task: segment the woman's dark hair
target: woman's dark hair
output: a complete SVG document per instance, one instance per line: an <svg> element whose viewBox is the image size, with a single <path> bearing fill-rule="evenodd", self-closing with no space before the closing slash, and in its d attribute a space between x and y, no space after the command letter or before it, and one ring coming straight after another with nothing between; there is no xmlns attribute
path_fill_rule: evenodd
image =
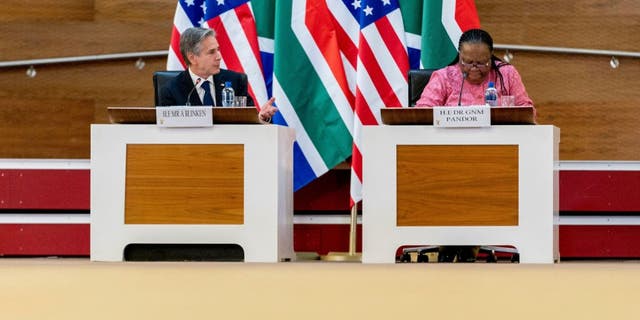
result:
<svg viewBox="0 0 640 320"><path fill-rule="evenodd" d="M463 44L472 44L481 43L487 45L491 53L491 59L490 70L494 71L499 81L500 81L501 89L503 95L507 94L506 90L504 86L504 82L503 77L499 69L503 66L508 64L493 54L493 40L489 33L481 29L470 29L463 33L460 38L458 46L458 53L454 59L449 65L454 65L458 63L459 59L459 53L461 48Z"/></svg>

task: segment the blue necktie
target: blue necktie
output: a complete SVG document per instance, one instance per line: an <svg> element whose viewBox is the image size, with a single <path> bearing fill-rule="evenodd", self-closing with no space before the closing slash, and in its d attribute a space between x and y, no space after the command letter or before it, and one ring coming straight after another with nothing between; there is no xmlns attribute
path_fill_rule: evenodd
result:
<svg viewBox="0 0 640 320"><path fill-rule="evenodd" d="M203 100L203 105L206 106L213 106L214 104L211 93L210 85L210 81L206 80L208 81L204 81L200 88L203 88L205 92Z"/></svg>

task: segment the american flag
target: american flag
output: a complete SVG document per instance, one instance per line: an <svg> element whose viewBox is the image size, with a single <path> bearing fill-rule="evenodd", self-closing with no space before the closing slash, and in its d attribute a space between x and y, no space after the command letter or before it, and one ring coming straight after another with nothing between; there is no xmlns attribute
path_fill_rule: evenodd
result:
<svg viewBox="0 0 640 320"><path fill-rule="evenodd" d="M353 139L351 185L351 205L359 202L362 198L361 192L362 184L362 155L360 151L360 138L361 130L364 125L377 125L381 123L380 114L380 109L384 107L401 107L407 96L407 73L409 69L409 61L402 17L397 0L343 0L341 4L349 11L345 11L336 6L332 7L332 11L340 24L349 36L351 43L343 42L344 53L349 61L353 62L356 75L355 104L353 126ZM357 23L357 28L352 27Z"/></svg>
<svg viewBox="0 0 640 320"><path fill-rule="evenodd" d="M168 69L183 69L178 47L179 35L185 29L192 26L208 26L217 30L225 68L248 73L254 101L264 104L272 84L279 110L273 119L274 123L293 127L296 131L296 141L294 145L294 190L298 190L352 155L351 204L361 201L362 171L362 157L359 146L362 126L380 124L380 108L401 106L407 102L407 74L410 64L414 69L421 66L420 59L428 69L445 66L455 55L457 42L463 26L479 26L473 0L407 0L402 2L404 13L400 12L398 0L245 0L180 0L177 7L168 65ZM256 38L255 16L259 20L257 26L261 36ZM403 15L410 18L403 24Z"/></svg>
<svg viewBox="0 0 640 320"><path fill-rule="evenodd" d="M249 0L180 0L177 5L172 33L167 65L167 70L184 70L186 66L181 55L179 46L180 36L183 31L191 27L207 27L215 30L222 58L222 68L228 69L247 74L249 83L249 92L258 107L268 100L259 47L255 21L250 2Z"/></svg>

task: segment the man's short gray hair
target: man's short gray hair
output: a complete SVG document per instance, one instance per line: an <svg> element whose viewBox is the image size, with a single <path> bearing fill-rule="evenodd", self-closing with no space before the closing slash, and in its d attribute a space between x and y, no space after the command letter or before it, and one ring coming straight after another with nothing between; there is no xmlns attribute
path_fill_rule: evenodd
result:
<svg viewBox="0 0 640 320"><path fill-rule="evenodd" d="M215 31L212 29L197 27L187 28L181 35L180 40L180 49L183 59L187 66L192 65L188 58L188 54L192 53L196 55L200 54L201 47L201 43L205 38L210 36L215 37Z"/></svg>

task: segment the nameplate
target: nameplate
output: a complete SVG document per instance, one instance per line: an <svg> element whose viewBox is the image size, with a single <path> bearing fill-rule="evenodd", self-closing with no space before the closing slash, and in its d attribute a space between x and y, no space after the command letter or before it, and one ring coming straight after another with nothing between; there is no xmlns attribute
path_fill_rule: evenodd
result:
<svg viewBox="0 0 640 320"><path fill-rule="evenodd" d="M433 107L433 125L436 127L487 127L491 125L491 115L490 117L491 110L490 106L478 106Z"/></svg>
<svg viewBox="0 0 640 320"><path fill-rule="evenodd" d="M163 127L209 127L213 126L213 118L212 107L204 107L200 106L196 107L190 106L171 106L169 107L156 107L156 122L158 126Z"/></svg>

